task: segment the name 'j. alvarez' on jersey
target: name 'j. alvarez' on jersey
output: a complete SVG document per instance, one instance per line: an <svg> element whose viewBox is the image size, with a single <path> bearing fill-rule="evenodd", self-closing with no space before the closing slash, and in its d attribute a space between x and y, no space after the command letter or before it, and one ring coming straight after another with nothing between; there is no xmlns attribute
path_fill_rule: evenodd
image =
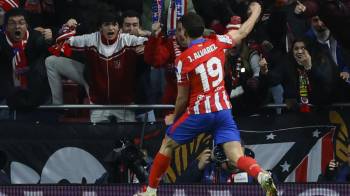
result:
<svg viewBox="0 0 350 196"><path fill-rule="evenodd" d="M185 85L189 86L190 90L188 110L189 114L196 114L209 113L231 108L232 107L225 89L224 76L225 50L233 47L236 43L227 35L212 35L194 44L180 55L175 62L177 66L177 75L178 85Z"/></svg>

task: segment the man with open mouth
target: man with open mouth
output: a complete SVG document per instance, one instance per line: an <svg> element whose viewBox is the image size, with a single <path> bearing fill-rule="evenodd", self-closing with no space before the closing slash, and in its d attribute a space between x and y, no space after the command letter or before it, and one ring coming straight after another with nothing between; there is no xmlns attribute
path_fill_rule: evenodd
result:
<svg viewBox="0 0 350 196"><path fill-rule="evenodd" d="M117 16L112 12L107 12L101 14L99 21L99 30L93 33L70 37L66 42L70 48L76 51L84 52L87 59L86 68L89 70L87 80L83 76L83 72L85 65L67 58L52 56L46 59L46 64L48 76L53 98L53 104L62 104L62 92L61 75L65 76L81 84L83 84L88 94L90 103L97 104L130 104L134 102L134 95L135 93L133 88L128 88L128 85L135 80L132 69L136 69L133 65L137 64L138 58L127 54L130 49L134 51L137 46L143 45L147 38L120 32ZM110 122L111 120L122 121L135 121L135 115L132 111L104 110L92 110L90 118L92 123L105 122ZM77 21L73 20L71 22L77 24ZM56 59L60 58L60 62Z"/></svg>
<svg viewBox="0 0 350 196"><path fill-rule="evenodd" d="M25 12L18 8L14 8L6 12L4 20L4 33L0 33L0 90L0 103L6 103L13 109L33 107L45 103L49 96L49 88L46 76L44 61L47 55L47 46L41 34L28 28Z"/></svg>

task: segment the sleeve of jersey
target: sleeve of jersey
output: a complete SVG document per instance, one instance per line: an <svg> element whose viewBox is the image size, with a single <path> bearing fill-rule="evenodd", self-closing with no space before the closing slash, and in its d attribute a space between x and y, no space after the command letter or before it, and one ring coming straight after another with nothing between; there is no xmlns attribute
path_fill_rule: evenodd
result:
<svg viewBox="0 0 350 196"><path fill-rule="evenodd" d="M215 35L216 37L217 42L220 47L227 49L234 47L236 44L236 43L232 38L232 37L227 34L225 35Z"/></svg>
<svg viewBox="0 0 350 196"><path fill-rule="evenodd" d="M184 61L180 59L177 59L176 62L176 68L177 84L179 85L188 86L190 83L189 77L187 72L184 72L184 68L183 70L184 65Z"/></svg>
<svg viewBox="0 0 350 196"><path fill-rule="evenodd" d="M121 37L124 44L124 46L137 46L142 45L149 39L145 37L139 37L134 35L126 34L122 34L124 33L120 34Z"/></svg>
<svg viewBox="0 0 350 196"><path fill-rule="evenodd" d="M96 33L91 33L93 34L87 34L79 36L74 36L68 39L68 44L74 49L78 50L83 49L87 47L93 46L96 41Z"/></svg>

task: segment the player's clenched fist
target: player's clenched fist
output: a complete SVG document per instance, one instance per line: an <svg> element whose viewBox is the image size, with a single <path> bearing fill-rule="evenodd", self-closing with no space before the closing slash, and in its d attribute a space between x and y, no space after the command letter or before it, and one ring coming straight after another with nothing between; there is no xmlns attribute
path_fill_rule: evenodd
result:
<svg viewBox="0 0 350 196"><path fill-rule="evenodd" d="M248 9L248 13L259 12L261 12L261 5L260 4L256 2L252 2L252 4L251 2Z"/></svg>

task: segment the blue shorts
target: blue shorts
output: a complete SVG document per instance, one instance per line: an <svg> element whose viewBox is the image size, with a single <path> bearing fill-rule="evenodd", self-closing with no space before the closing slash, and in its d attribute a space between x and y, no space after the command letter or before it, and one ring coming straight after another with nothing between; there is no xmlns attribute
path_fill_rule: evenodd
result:
<svg viewBox="0 0 350 196"><path fill-rule="evenodd" d="M213 135L215 145L225 143L231 141L240 141L240 134L234 121L231 113L231 109L226 110L204 114L194 114L190 115L186 113L184 114L178 119L167 129L167 135L179 144L183 144L188 142L198 135L202 133L209 133Z"/></svg>

